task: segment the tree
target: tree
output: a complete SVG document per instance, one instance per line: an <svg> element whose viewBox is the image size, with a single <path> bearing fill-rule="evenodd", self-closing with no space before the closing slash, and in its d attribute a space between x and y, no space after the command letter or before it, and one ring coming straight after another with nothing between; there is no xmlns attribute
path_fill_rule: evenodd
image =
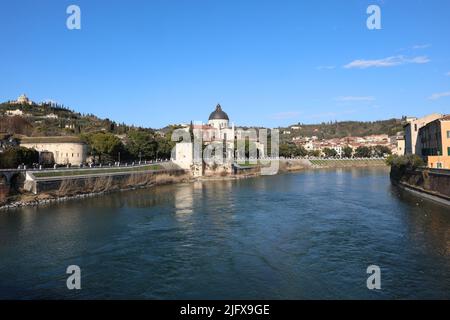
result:
<svg viewBox="0 0 450 320"><path fill-rule="evenodd" d="M172 150L175 145L175 142L171 141L172 140L168 137L163 137L157 136L156 139L157 145L156 158L170 159L171 157Z"/></svg>
<svg viewBox="0 0 450 320"><path fill-rule="evenodd" d="M279 147L279 155L282 157L291 157L290 144L285 143L281 143Z"/></svg>
<svg viewBox="0 0 450 320"><path fill-rule="evenodd" d="M355 157L360 158L370 158L372 155L372 151L369 147L363 146L359 146L355 151Z"/></svg>
<svg viewBox="0 0 450 320"><path fill-rule="evenodd" d="M299 157L303 157L307 155L308 152L307 151L303 146L297 146L295 153L295 155Z"/></svg>
<svg viewBox="0 0 450 320"><path fill-rule="evenodd" d="M342 149L343 155L346 158L351 158L353 154L353 148L350 147L350 146L346 146Z"/></svg>
<svg viewBox="0 0 450 320"><path fill-rule="evenodd" d="M116 136L110 133L101 132L95 133L82 136L90 146L93 153L98 156L100 163L103 157L103 160L108 160L115 159L119 152L124 150L123 145L120 139Z"/></svg>
<svg viewBox="0 0 450 320"><path fill-rule="evenodd" d="M280 156L288 158L293 157L299 157L306 156L307 152L305 148L301 146L298 146L293 143L281 143L279 147L279 154Z"/></svg>
<svg viewBox="0 0 450 320"><path fill-rule="evenodd" d="M145 131L131 131L127 136L127 143L126 147L131 156L135 159L139 157L143 157L145 159L156 159L156 153L158 148L158 144L153 134L149 132Z"/></svg>
<svg viewBox="0 0 450 320"><path fill-rule="evenodd" d="M386 159L386 163L392 167L403 170L407 168L412 169L425 166L426 165L422 158L420 156L416 155L407 155L401 156L395 155L391 155Z"/></svg>
<svg viewBox="0 0 450 320"><path fill-rule="evenodd" d="M372 150L373 150L373 154L378 157L383 157L386 155L391 155L392 153L390 149L387 146L377 145L375 146L374 146Z"/></svg>
<svg viewBox="0 0 450 320"><path fill-rule="evenodd" d="M333 149L328 148L324 148L323 150L323 154L324 153L327 158L328 156L328 158L337 156L337 151Z"/></svg>
<svg viewBox="0 0 450 320"><path fill-rule="evenodd" d="M17 168L19 165L24 164L30 166L34 164L39 162L39 154L36 150L32 149L28 149L23 147L7 147L0 155L0 168L5 169L10 169Z"/></svg>
<svg viewBox="0 0 450 320"><path fill-rule="evenodd" d="M308 151L307 155L313 157L319 157L321 153L320 150L311 150L309 151Z"/></svg>

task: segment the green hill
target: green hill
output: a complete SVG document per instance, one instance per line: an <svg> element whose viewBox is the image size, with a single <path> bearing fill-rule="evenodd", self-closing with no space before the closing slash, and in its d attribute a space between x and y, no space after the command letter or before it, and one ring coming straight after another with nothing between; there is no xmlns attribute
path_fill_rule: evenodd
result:
<svg viewBox="0 0 450 320"><path fill-rule="evenodd" d="M102 131L120 135L125 135L131 130L142 130L154 133L154 129L130 126L118 123L109 119L101 119L94 115L90 114L82 114L71 110L61 105L49 103L26 105L28 104L21 105L8 102L0 104L0 132L5 132L13 134L21 134L29 136L55 136L78 135L82 133L89 133ZM290 127L285 128L281 128L281 132L290 130L290 134L283 134L281 138L287 140L299 136L316 136L321 139L341 138L349 136L365 136L377 134L383 134L394 135L398 132L403 131L402 123L402 119L388 119L390 120L372 121L366 122L354 121L332 122L317 124L294 124L301 129L295 130ZM23 112L23 116L8 116L6 112L18 109ZM173 130L173 126L169 126L160 130L162 132Z"/></svg>
<svg viewBox="0 0 450 320"><path fill-rule="evenodd" d="M390 119L388 120L372 121L366 122L354 121L332 122L317 124L296 124L281 130L290 132L290 134L285 134L283 138L290 138L300 136L309 137L316 136L320 139L325 139L340 138L352 136L359 136L357 137L381 134L387 134L391 136L403 131L403 119ZM300 127L300 129L295 130L291 127Z"/></svg>
<svg viewBox="0 0 450 320"><path fill-rule="evenodd" d="M37 104L27 105L29 104L17 104L6 102L0 104L0 132L5 132L13 134L21 134L31 136L56 136L77 135L81 133L88 133L104 131L116 134L125 134L130 130L137 129L153 131L152 129L135 127L117 123L108 119L101 119L94 115L90 114L82 114L71 110L61 105L49 103ZM18 109L24 114L15 116L7 115L8 111L13 111Z"/></svg>

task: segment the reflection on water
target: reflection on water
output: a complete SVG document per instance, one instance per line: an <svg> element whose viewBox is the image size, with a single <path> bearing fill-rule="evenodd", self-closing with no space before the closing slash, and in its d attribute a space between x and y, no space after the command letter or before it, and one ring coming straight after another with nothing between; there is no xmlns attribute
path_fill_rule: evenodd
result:
<svg viewBox="0 0 450 320"><path fill-rule="evenodd" d="M270 298L275 299L320 298L450 298L450 210L442 206L423 200L390 185L387 169L346 169L314 171L233 181L195 182L113 194L105 196L56 204L39 208L27 208L0 214L0 298L147 298L151 299L178 298ZM82 272L82 291L67 291L65 268L72 264L80 265ZM366 288L366 267L372 264L380 265L382 273L382 291L374 292Z"/></svg>

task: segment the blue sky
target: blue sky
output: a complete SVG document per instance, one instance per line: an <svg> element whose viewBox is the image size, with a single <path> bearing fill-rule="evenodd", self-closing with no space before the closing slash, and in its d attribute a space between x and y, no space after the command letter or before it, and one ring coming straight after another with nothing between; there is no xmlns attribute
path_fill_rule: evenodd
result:
<svg viewBox="0 0 450 320"><path fill-rule="evenodd" d="M262 0L110 0L70 0L17 0L0 2L0 101L14 99L23 92L35 101L50 100L57 101L83 113L91 113L121 122L157 128L173 123L205 120L218 102L237 125L260 125L272 127L300 122L305 123L340 120L374 120L411 115L419 116L432 112L450 113L450 0L371 0L266 1ZM81 7L81 30L67 30L66 25L66 9L71 3ZM374 3L381 7L382 30L368 30L366 8Z"/></svg>

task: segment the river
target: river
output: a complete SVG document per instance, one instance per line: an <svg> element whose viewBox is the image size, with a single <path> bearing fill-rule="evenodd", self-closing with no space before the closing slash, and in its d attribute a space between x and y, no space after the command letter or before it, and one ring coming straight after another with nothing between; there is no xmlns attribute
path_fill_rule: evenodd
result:
<svg viewBox="0 0 450 320"><path fill-rule="evenodd" d="M232 181L211 181L161 186L150 189L122 192L81 200L73 200L37 208L24 208L0 213L0 299L101 299L110 298L165 299L383 299L450 298L450 209L416 197L391 186L387 168L318 170ZM66 286L66 267L77 264L81 269L81 290L68 290ZM381 271L381 290L369 290L366 285L368 265L378 265Z"/></svg>

